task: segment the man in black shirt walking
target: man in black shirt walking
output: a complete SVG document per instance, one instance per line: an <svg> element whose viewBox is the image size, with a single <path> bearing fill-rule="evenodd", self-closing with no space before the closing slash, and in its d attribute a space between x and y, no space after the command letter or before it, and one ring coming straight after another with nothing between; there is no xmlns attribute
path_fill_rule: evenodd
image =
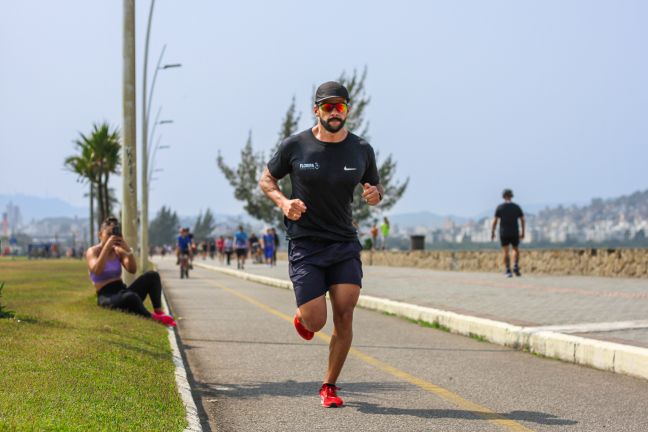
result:
<svg viewBox="0 0 648 432"><path fill-rule="evenodd" d="M499 219L500 223L500 240L503 252L503 259L506 271L505 275L510 278L512 275L510 266L509 245L512 245L514 264L513 272L517 276L521 276L519 268L519 242L525 237L525 219L521 208L516 204L512 202L513 194L512 189L505 189L503 192L503 198L505 202L499 205L496 210L494 219L492 223L492 240L495 240L495 232L497 225ZM518 226L518 219L520 220L521 232Z"/></svg>
<svg viewBox="0 0 648 432"><path fill-rule="evenodd" d="M363 188L363 198L368 205L376 205L383 199L383 189L380 184L374 151L368 142L345 129L349 108L349 94L345 87L336 82L326 82L317 89L313 110L318 123L313 127L286 139L281 143L277 152L268 163L259 183L262 190L283 211L289 242L289 273L295 291L297 310L293 321L298 334L308 341L326 324L327 312L325 296L328 291L332 305L334 329L330 343L328 367L319 393L324 407L338 407L343 405L342 399L337 396L335 385L351 346L353 313L360 294L362 274L360 255L361 247L352 219L351 203L356 185L361 184ZM292 182L292 195L289 199L280 191L277 181L288 174Z"/></svg>

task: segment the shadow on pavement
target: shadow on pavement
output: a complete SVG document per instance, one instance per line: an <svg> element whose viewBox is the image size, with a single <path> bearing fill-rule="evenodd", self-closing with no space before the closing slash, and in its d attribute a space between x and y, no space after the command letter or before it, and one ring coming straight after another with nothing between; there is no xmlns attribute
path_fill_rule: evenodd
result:
<svg viewBox="0 0 648 432"><path fill-rule="evenodd" d="M478 412L466 410L440 409L417 409L395 408L385 407L375 404L360 402L351 402L345 406L356 409L363 414L392 415L399 416L412 416L422 418L449 418L471 420L491 420L494 416L503 417L511 420L532 422L545 425L560 425L564 426L577 424L577 421L571 420L561 419L551 414L532 411L512 411L509 413L484 413L481 417Z"/></svg>
<svg viewBox="0 0 648 432"><path fill-rule="evenodd" d="M321 385L321 381L299 382L292 380L278 382L264 382L245 384L221 383L197 383L196 391L200 393L204 396L215 396L239 399L248 399L259 398L267 396L283 396L288 397L311 396L316 395ZM413 389L408 384L396 382L382 383L360 382L354 383L344 383L343 388L347 394L373 394L381 392L403 392Z"/></svg>

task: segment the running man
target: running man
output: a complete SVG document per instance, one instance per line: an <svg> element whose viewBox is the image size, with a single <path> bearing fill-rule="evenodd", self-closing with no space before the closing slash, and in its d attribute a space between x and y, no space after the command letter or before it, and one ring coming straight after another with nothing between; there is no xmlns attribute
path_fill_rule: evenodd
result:
<svg viewBox="0 0 648 432"><path fill-rule="evenodd" d="M510 264L509 245L512 245L514 262L513 273L517 276L521 276L519 265L519 243L525 236L525 219L521 207L512 202L513 194L512 189L505 189L502 195L505 202L499 205L496 210L492 225L492 233L491 238L495 241L495 232L499 218L500 224L500 228L499 232L503 255L503 261L506 269L505 276L509 278L513 276L512 275ZM518 225L518 219L520 219L521 232Z"/></svg>
<svg viewBox="0 0 648 432"><path fill-rule="evenodd" d="M288 239L289 273L296 297L297 309L293 321L298 334L308 341L326 324L327 316L325 294L329 292L332 307L334 328L330 344L327 370L319 393L324 407L340 407L344 402L337 394L336 383L352 343L352 327L353 313L360 294L362 275L360 255L361 248L356 230L352 223L351 204L355 188L360 183L364 189L362 197L370 205L377 205L382 199L383 189L380 184L374 151L368 142L345 129L349 108L349 94L345 87L335 82L326 82L317 89L313 109L318 122L315 126L284 140L266 167L259 183L262 190L284 213ZM288 199L279 189L278 180L289 174L292 182L292 195Z"/></svg>

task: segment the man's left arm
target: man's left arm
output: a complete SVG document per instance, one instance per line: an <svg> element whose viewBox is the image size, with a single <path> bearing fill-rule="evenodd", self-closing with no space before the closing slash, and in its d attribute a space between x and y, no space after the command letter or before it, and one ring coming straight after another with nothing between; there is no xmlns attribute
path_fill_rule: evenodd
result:
<svg viewBox="0 0 648 432"><path fill-rule="evenodd" d="M384 196L384 190L382 184L372 185L368 183L364 183L363 186L363 195L362 193L363 198L367 203L369 205L375 205L379 204L382 200Z"/></svg>
<svg viewBox="0 0 648 432"><path fill-rule="evenodd" d="M368 157L366 170L361 180L362 185L364 190L362 196L368 205L374 206L380 203L384 197L384 188L380 183L378 170L374 151L372 147L368 145Z"/></svg>
<svg viewBox="0 0 648 432"><path fill-rule="evenodd" d="M520 224L521 228L520 239L524 239L525 237L525 218L526 217L522 216L520 218Z"/></svg>

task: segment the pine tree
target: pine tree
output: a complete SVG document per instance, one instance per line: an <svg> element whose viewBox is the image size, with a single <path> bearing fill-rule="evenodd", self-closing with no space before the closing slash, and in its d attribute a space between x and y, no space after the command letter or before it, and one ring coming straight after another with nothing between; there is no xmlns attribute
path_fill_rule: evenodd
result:
<svg viewBox="0 0 648 432"><path fill-rule="evenodd" d="M212 233L216 226L215 219L209 207L204 214L200 213L196 222L193 229L194 237L195 241L201 241L207 239Z"/></svg>
<svg viewBox="0 0 648 432"><path fill-rule="evenodd" d="M263 193L257 185L267 162L263 153L255 153L252 143L251 131L247 141L241 152L241 157L237 168L228 167L220 153L218 155L217 164L227 180L234 189L235 198L245 203L244 208L249 215L275 226L283 228L283 213ZM353 218L358 224L376 218L379 214L392 208L404 194L410 181L408 177L402 183L395 180L396 161L390 153L380 164L379 152L376 152L380 182L384 189L384 200L377 206L367 206L362 197L363 189L361 185L356 188L352 205ZM346 123L347 129L368 140L369 122L365 119L366 109L371 101L365 90L365 82L367 75L366 66L360 75L355 69L350 76L343 72L338 81L348 88L351 107ZM282 140L296 133L301 114L296 114L294 96L282 122L276 145L272 153L274 154ZM279 181L280 190L289 198L292 193L292 186L288 175Z"/></svg>
<svg viewBox="0 0 648 432"><path fill-rule="evenodd" d="M258 182L265 168L267 161L263 153L255 153L252 143L252 135L250 131L246 144L241 151L241 159L236 169L229 167L225 162L220 152L217 159L218 166L234 190L234 195L236 199L245 203L244 208L249 215L276 227L283 228L283 214L272 201L268 199L258 186ZM272 153L274 154L283 140L296 132L300 118L295 109L295 98L293 98L282 123L275 146ZM288 175L279 181L279 187L286 196L290 197L292 190L290 179Z"/></svg>
<svg viewBox="0 0 648 432"><path fill-rule="evenodd" d="M151 222L149 226L149 240L151 246L162 246L166 244L174 245L180 223L177 213L164 206L162 206L155 217Z"/></svg>

